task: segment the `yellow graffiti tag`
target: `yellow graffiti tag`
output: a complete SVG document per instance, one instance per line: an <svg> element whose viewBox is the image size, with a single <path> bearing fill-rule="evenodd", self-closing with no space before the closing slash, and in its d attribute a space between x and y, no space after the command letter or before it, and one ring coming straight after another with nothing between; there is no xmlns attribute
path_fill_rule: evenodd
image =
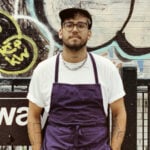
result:
<svg viewBox="0 0 150 150"><path fill-rule="evenodd" d="M17 33L16 33L12 36L8 37L10 38L5 39L3 43L0 43L0 54L3 58L10 66L14 67L14 69L10 70L7 70L7 68L0 68L0 72L7 74L20 74L24 73L28 71L33 67L36 62L38 55L38 49L36 43L29 37L23 34L22 35L21 29L19 25L15 19L10 15L8 13L1 10L0 9L0 13L7 17L9 21L11 21L15 27ZM29 65L21 67L22 63L24 66L24 61L28 61L27 60L31 61L27 63ZM3 32L3 29L1 25L0 26L0 33ZM16 66L18 69L20 64L20 70L15 70L15 68ZM31 49L28 49L29 48Z"/></svg>
<svg viewBox="0 0 150 150"><path fill-rule="evenodd" d="M17 47L15 47L13 43L10 42L5 44L3 43L4 44L0 49L0 54L4 57L8 55L8 54L12 54L16 52L17 51ZM20 43L21 45L21 40Z"/></svg>
<svg viewBox="0 0 150 150"><path fill-rule="evenodd" d="M2 26L0 24L0 34L2 31Z"/></svg>
<svg viewBox="0 0 150 150"><path fill-rule="evenodd" d="M5 56L5 60L9 62L12 66L15 66L17 64L22 64L20 63L24 61L24 58L28 58L29 56L29 54L26 48L25 48L23 53L20 54L20 56L18 56L14 54L13 53L12 58L6 57Z"/></svg>
<svg viewBox="0 0 150 150"><path fill-rule="evenodd" d="M22 64L20 63L24 61L24 58L29 58L29 54L27 48L24 48L24 52L21 53L20 56L18 56L15 54L14 53L21 49L22 42L20 40L16 39L15 41L6 43L7 42L4 42L5 46L4 44L0 49L0 53L4 58L5 60L9 62L12 66L15 66L17 64ZM12 58L7 57L10 56L10 54Z"/></svg>
<svg viewBox="0 0 150 150"><path fill-rule="evenodd" d="M0 49L0 53L4 58L10 65L15 66L20 64L25 60L23 59L31 57L30 56L29 51L26 46L22 51L22 44L25 44L20 40L25 40L27 42L31 44L33 49L32 49L34 56L33 54L33 58L32 61L31 61L29 66L27 66L22 70L18 70L14 72L15 71L7 71L3 69L0 69L0 73L1 72L8 74L18 74L27 72L27 71L32 68L35 63L37 59L38 55L38 51L37 46L33 40L27 36L24 35L20 36L16 35L6 39L3 43L3 45ZM13 54L18 51L19 51L20 49L21 51L20 55ZM11 59L10 57L11 54Z"/></svg>

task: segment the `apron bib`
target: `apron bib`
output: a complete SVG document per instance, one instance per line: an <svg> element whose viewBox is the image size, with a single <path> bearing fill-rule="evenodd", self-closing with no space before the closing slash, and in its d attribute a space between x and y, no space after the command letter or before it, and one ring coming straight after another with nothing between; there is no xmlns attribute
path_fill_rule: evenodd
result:
<svg viewBox="0 0 150 150"><path fill-rule="evenodd" d="M96 65L93 56L89 53L93 66L94 70L95 80L95 84L66 84L58 82L59 66L59 54L56 59L55 81L53 85L52 93L51 98L51 106L46 124L46 126L43 141L42 150L110 150L109 141L108 119L104 112L102 94L101 87L98 81L98 77Z"/></svg>

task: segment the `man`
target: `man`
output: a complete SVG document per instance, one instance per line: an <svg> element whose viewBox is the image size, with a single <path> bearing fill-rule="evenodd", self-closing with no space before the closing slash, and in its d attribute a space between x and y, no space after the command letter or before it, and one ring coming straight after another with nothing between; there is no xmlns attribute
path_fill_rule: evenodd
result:
<svg viewBox="0 0 150 150"><path fill-rule="evenodd" d="M28 97L29 101L28 124L28 130L29 136L33 150L111 150L121 150L121 146L125 132L126 122L126 113L123 98L125 94L123 88L119 73L115 66L108 60L101 56L87 52L86 43L91 36L92 18L88 11L78 8L70 8L61 11L59 14L61 21L61 28L59 32L59 37L63 42L63 48L61 53L46 60L39 64L37 68L34 70L29 89ZM40 116L43 109L48 112L48 116L45 127L43 139L42 137ZM108 108L109 104L112 112L112 131L111 142L109 143L108 112Z"/></svg>

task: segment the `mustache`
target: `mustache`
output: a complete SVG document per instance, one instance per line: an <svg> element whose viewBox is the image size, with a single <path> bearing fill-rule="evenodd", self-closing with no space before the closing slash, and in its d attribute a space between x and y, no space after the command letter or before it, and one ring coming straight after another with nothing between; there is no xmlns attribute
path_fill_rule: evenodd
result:
<svg viewBox="0 0 150 150"><path fill-rule="evenodd" d="M71 35L73 36L69 36L69 38L77 38L81 39L82 38L78 35Z"/></svg>

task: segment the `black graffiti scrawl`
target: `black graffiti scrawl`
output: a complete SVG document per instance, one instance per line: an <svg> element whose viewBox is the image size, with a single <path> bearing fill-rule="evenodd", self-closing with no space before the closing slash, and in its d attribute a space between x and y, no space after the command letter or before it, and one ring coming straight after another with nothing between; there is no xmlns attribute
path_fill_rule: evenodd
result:
<svg viewBox="0 0 150 150"><path fill-rule="evenodd" d="M1 73L10 74L20 74L24 73L28 71L32 68L35 63L37 59L38 52L37 51L37 47L34 41L29 37L23 34L22 33L20 28L17 22L8 14L6 12L0 11L0 71Z"/></svg>

